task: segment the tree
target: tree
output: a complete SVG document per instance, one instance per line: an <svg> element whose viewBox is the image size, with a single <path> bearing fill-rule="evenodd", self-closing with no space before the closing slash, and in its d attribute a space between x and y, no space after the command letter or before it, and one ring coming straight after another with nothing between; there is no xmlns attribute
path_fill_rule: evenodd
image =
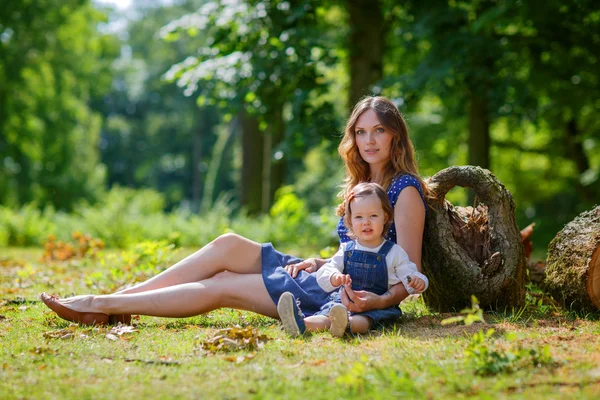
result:
<svg viewBox="0 0 600 400"><path fill-rule="evenodd" d="M98 158L98 146L100 119L88 106L91 97L105 91L108 84L106 64L114 56L116 48L111 37L101 35L96 30L96 24L104 20L104 15L91 7L88 1L74 0L67 1L44 0L33 2L8 1L3 3L0 15L0 158L0 197L5 204L17 205L32 201L68 209L80 198L95 199L102 192L105 172Z"/></svg>
<svg viewBox="0 0 600 400"><path fill-rule="evenodd" d="M289 1L250 1L208 2L197 11L172 22L164 29L164 37L177 40L182 32L199 37L205 43L196 54L173 66L167 75L189 90L198 92L200 103L218 104L228 113L240 116L242 133L243 173L254 177L261 176L260 188L256 188L259 179L242 181L240 197L250 214L268 210L275 192L283 183L287 168L294 161L295 145L305 149L312 143L316 143L331 126L316 125L324 120L314 118L310 125L303 126L301 130L292 130L295 121L309 121L306 115L319 115L319 108L331 110L326 103L314 104L313 97L326 86L320 82L320 65L332 62L327 42L317 18L318 2L313 0ZM262 157L253 157L257 149L262 149Z"/></svg>
<svg viewBox="0 0 600 400"><path fill-rule="evenodd" d="M372 86L380 81L383 76L383 64L387 21L385 21L381 2L377 0L346 0L346 5L349 17L348 22L350 33L347 44L349 55L349 71L350 83L348 101L348 106L353 107L362 96L372 94Z"/></svg>
<svg viewBox="0 0 600 400"><path fill-rule="evenodd" d="M171 65L185 57L198 46L195 40L182 40L167 43L159 38L160 29L171 21L196 9L200 1L187 1L172 5L136 3L129 12L133 17L125 20L122 44L122 55L113 66L113 86L111 92L96 102L93 106L102 113L106 120L102 134L102 160L108 167L108 184L135 187L152 187L166 194L167 208L182 204L189 204L191 209L198 210L202 199L210 151L216 141L214 130L221 117L216 107L204 106L199 108L196 99L192 94L165 80L164 75ZM226 179L220 180L226 190L233 185ZM127 17L116 15L122 20Z"/></svg>

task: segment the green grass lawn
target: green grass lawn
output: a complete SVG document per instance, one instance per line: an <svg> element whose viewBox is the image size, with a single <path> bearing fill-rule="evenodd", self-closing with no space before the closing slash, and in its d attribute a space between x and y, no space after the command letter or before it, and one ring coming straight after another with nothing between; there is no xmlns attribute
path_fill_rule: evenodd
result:
<svg viewBox="0 0 600 400"><path fill-rule="evenodd" d="M62 295L109 291L123 277L109 271L128 260L117 253L63 262L42 262L42 249L0 249L0 399L63 398L296 398L300 399L375 398L424 398L431 399L464 398L499 399L505 398L596 399L600 397L600 323L595 315L582 315L557 309L537 294L529 296L528 306L519 311L485 314L486 323L441 325L441 321L453 315L431 313L418 298L403 304L406 318L397 324L354 338L336 339L324 332L292 340L284 334L278 321L245 312L222 310L190 319L167 319L142 316L133 320L133 329L90 328L73 326L57 317L38 301L39 292L45 291ZM222 329L237 325L253 328L268 338L261 347L230 352L204 350L202 346ZM472 335L492 328L496 331L490 337L475 343ZM132 270L130 277L141 280L144 275Z"/></svg>

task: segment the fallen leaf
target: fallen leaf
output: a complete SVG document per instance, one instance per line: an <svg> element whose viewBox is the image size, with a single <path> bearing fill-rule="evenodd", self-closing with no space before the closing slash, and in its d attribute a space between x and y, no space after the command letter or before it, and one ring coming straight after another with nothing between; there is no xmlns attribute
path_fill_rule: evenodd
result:
<svg viewBox="0 0 600 400"><path fill-rule="evenodd" d="M137 332L137 330L132 326L126 325L119 323L119 325L112 327L112 328L109 333L112 334L120 336L124 334L133 333Z"/></svg>
<svg viewBox="0 0 600 400"><path fill-rule="evenodd" d="M78 328L78 324L70 324L69 327L62 329L43 333L43 336L48 339L70 339L74 337L76 332ZM82 333L78 336L81 338L87 337L86 333Z"/></svg>
<svg viewBox="0 0 600 400"><path fill-rule="evenodd" d="M261 334L250 326L243 328L237 325L229 328L222 329L216 332L215 336L200 343L201 349L208 352L213 353L221 351L253 350L257 350L263 348L265 342L271 339L266 336Z"/></svg>
<svg viewBox="0 0 600 400"><path fill-rule="evenodd" d="M254 358L256 354L254 353L248 353L250 354L243 355L231 356L227 356L223 357L224 360L238 364L243 362Z"/></svg>

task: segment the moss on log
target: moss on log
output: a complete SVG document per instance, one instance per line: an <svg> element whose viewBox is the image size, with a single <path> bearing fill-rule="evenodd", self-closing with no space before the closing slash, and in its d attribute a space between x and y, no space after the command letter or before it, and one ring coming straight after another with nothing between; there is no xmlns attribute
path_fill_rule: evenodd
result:
<svg viewBox="0 0 600 400"><path fill-rule="evenodd" d="M561 302L568 309L594 311L600 309L600 205L593 209L581 214L565 226L550 243L548 251L545 283L548 290L557 301Z"/></svg>
<svg viewBox="0 0 600 400"><path fill-rule="evenodd" d="M430 281L429 289L423 295L426 304L432 308L441 311L459 310L471 304L471 294L479 299L481 307L503 309L508 306L518 307L524 303L524 290L525 261L520 232L516 224L514 212L515 208L510 192L504 187L490 171L474 166L463 166L444 169L429 179L429 185L436 199L431 201L426 221L423 251L423 269ZM452 223L465 215L464 209L461 213L445 199L445 195L455 186L459 186L472 188L481 202L488 207L476 207L481 212L486 212L485 227L465 222L463 229L476 229L481 232L467 232L458 237ZM486 243L490 251L482 251L476 247ZM484 238L472 239L483 234L488 235Z"/></svg>

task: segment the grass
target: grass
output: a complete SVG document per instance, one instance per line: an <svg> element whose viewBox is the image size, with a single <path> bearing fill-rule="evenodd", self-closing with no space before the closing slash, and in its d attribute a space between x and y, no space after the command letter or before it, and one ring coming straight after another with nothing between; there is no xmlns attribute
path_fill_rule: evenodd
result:
<svg viewBox="0 0 600 400"><path fill-rule="evenodd" d="M190 319L167 319L142 316L132 322L136 332L109 335L109 329L77 327L59 319L37 300L40 291L64 294L89 292L92 288L101 290L109 286L109 265L102 265L102 257L58 262L41 262L42 249L1 249L0 257L0 399L41 398L216 398L231 399L254 398L324 399L347 398L404 398L427 399L467 398L488 399L563 398L596 399L600 393L600 325L596 315L579 315L539 301L539 291L525 308L484 314L486 323L442 325L441 320L458 314L437 314L427 309L418 298L402 305L406 317L401 322L355 338L336 339L324 332L292 340L284 334L278 321L245 312L222 310ZM211 353L202 350L202 343L216 335L219 330L235 325L250 326L269 338L261 349ZM478 359L488 367L500 366L502 359L513 367L494 374L481 374L474 357L464 353L469 346L477 352L484 351L492 355ZM473 335L491 328L495 329L485 343L473 344ZM540 355L539 362L531 363L532 354Z"/></svg>

